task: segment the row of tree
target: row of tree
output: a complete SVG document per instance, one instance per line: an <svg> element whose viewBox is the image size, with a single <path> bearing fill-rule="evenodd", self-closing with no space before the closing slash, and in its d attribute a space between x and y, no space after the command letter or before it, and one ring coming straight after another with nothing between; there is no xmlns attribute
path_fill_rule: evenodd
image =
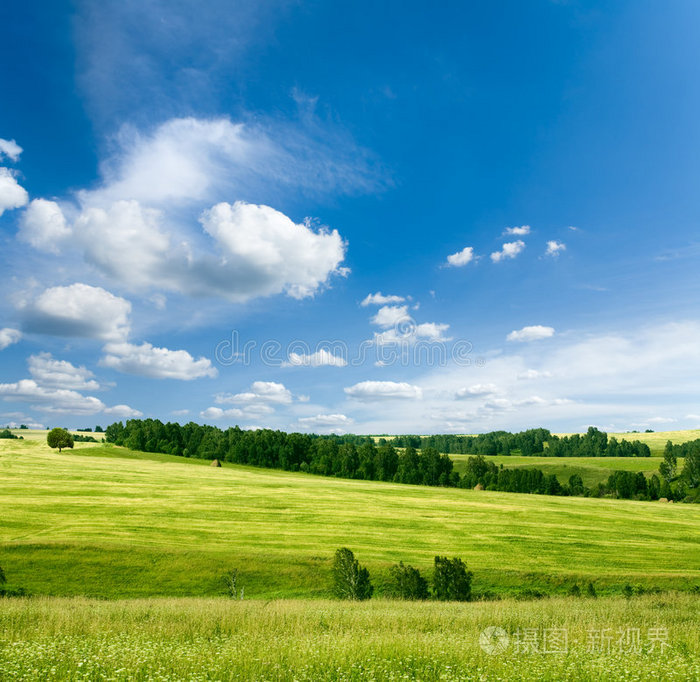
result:
<svg viewBox="0 0 700 682"><path fill-rule="evenodd" d="M442 601L470 601L472 574L461 559L457 557L451 558L436 556L434 560L433 580L431 589L426 578L421 575L419 569L401 562L391 567L390 576L389 593L396 598L411 600L423 600L432 598ZM340 599L363 600L371 598L374 590L368 569L360 565L353 552L347 548L341 548L336 551L332 571L334 595Z"/></svg>
<svg viewBox="0 0 700 682"><path fill-rule="evenodd" d="M614 472L606 482L591 490L584 486L580 476L574 475L563 485L554 474L547 475L537 468L505 468L485 459L483 455L469 456L463 476L454 470L451 458L430 445L418 451L411 443L398 450L393 442L383 439L377 445L371 437L355 436L323 436L267 430L244 431L237 427L224 430L191 422L183 426L151 419L135 420L110 425L105 431L106 441L136 450L170 454L345 478L386 481L417 485L473 487L510 492L556 495L609 496L631 499L685 499L684 488L673 489L670 479L653 476L648 480L644 475L630 472ZM596 441L597 452L608 450L611 444L605 433L590 429L580 440Z"/></svg>
<svg viewBox="0 0 700 682"><path fill-rule="evenodd" d="M581 457L585 456L630 457L649 457L651 453L647 445L639 441L619 441L594 427L589 427L587 433L560 437L543 428L532 429L516 433L497 431L472 436L446 435L417 436L413 435L396 436L389 441L397 447L411 446L416 448L433 447L442 452L451 454L504 455L519 454L525 456Z"/></svg>

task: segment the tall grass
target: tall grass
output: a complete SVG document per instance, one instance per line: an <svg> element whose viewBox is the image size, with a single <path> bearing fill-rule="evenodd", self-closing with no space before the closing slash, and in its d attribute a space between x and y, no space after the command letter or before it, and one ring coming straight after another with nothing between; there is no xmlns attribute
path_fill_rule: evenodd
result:
<svg viewBox="0 0 700 682"><path fill-rule="evenodd" d="M694 680L700 676L700 641L697 625L698 598L688 595L661 595L628 599L554 599L537 602L439 603L411 603L380 600L363 604L322 601L147 600L108 602L68 599L7 600L0 610L0 679L27 680L406 680ZM541 644L526 652L517 650L513 636L518 632L539 633L540 640L551 627L567 632L567 645L555 653L543 653ZM513 637L506 650L493 656L482 650L478 639L487 626L500 626ZM618 642L620 634L633 629L640 630L639 651ZM666 633L664 647L648 638L651 627ZM597 647L595 633L610 633L610 646Z"/></svg>

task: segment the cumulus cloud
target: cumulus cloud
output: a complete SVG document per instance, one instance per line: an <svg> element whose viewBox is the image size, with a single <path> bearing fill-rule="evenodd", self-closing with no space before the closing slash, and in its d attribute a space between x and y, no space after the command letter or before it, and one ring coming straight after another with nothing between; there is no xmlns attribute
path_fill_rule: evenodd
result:
<svg viewBox="0 0 700 682"><path fill-rule="evenodd" d="M524 225L517 227L509 227L505 229L504 234L518 236L524 236L530 234L531 228L529 225Z"/></svg>
<svg viewBox="0 0 700 682"><path fill-rule="evenodd" d="M155 347L147 342L137 345L125 341L105 344L105 355L100 361L100 365L111 368L123 373L160 379L168 379L191 380L203 377L215 377L218 373L209 359L202 357L195 359L186 350L172 350L162 347Z"/></svg>
<svg viewBox="0 0 700 682"><path fill-rule="evenodd" d="M554 336L555 331L553 327L538 325L533 325L531 326L526 326L519 330L515 330L507 335L507 340L511 342L526 342L544 339Z"/></svg>
<svg viewBox="0 0 700 682"><path fill-rule="evenodd" d="M455 267L460 267L466 265L474 260L474 251L473 247L464 247L462 250L447 256L447 265Z"/></svg>
<svg viewBox="0 0 700 682"><path fill-rule="evenodd" d="M104 413L115 417L124 418L137 418L143 416L142 412L127 405L123 404L105 408L103 411Z"/></svg>
<svg viewBox="0 0 700 682"><path fill-rule="evenodd" d="M10 170L0 166L0 217L7 210L15 209L26 205L28 201L28 192L19 184Z"/></svg>
<svg viewBox="0 0 700 682"><path fill-rule="evenodd" d="M62 413L80 415L87 415L94 414L103 410L105 406L98 398L91 396L85 396L73 390L65 389L59 389L41 386L34 379L24 379L17 382L0 384L0 397L6 400L13 400L32 403L36 404L36 409L50 413Z"/></svg>
<svg viewBox="0 0 700 682"><path fill-rule="evenodd" d="M320 414L313 416L300 418L298 421L299 426L304 429L312 429L319 432L342 434L354 423L353 419L343 414L338 413L336 414Z"/></svg>
<svg viewBox="0 0 700 682"><path fill-rule="evenodd" d="M381 305L399 303L405 302L406 298L402 296L394 295L384 295L380 292L375 292L377 293L367 295L365 299L361 302L361 306L366 307L370 305Z"/></svg>
<svg viewBox="0 0 700 682"><path fill-rule="evenodd" d="M309 354L290 352L287 362L283 363L283 366L303 366L316 367L325 366L344 367L348 364L346 359L339 355L337 355L326 349L320 349L317 351Z"/></svg>
<svg viewBox="0 0 700 682"><path fill-rule="evenodd" d="M256 403L290 404L293 399L292 393L281 383L269 381L256 381L251 384L249 391L233 394L216 394L215 400L218 404L237 403L249 404Z"/></svg>
<svg viewBox="0 0 700 682"><path fill-rule="evenodd" d="M15 140L8 140L0 138L0 159L6 157L14 162L18 160L23 150L16 142Z"/></svg>
<svg viewBox="0 0 700 682"><path fill-rule="evenodd" d="M172 119L145 136L133 130L121 131L118 153L101 165L102 185L76 193L77 206L66 212L77 216L68 227L57 203L37 199L26 213L19 237L41 249L55 251L61 240L71 233L71 246L81 250L86 261L125 286L136 291L172 291L195 297L216 297L242 303L256 297L284 294L296 298L311 297L335 275L344 276L349 272L342 264L347 246L337 230L317 226L312 220L296 221L270 206L242 201L220 202L221 197L260 196L261 191L247 191L252 187L268 187L276 181L296 186L321 182L320 177L342 171L327 159L319 169L309 160L309 173L303 174L300 159L309 149L303 144L292 154L265 136L262 131L226 120ZM341 192L354 185L347 175L339 185Z"/></svg>
<svg viewBox="0 0 700 682"><path fill-rule="evenodd" d="M455 394L455 397L459 399L485 396L494 394L499 390L495 384L488 383L490 384L476 384L471 386L458 389Z"/></svg>
<svg viewBox="0 0 700 682"><path fill-rule="evenodd" d="M445 336L445 332L449 329L449 324L443 323L424 323L416 324L411 318L406 318L405 323L397 324L395 327L382 332L375 332L373 342L378 346L386 346L398 344L414 344L420 341L437 342L445 342L451 339Z"/></svg>
<svg viewBox="0 0 700 682"><path fill-rule="evenodd" d="M5 328L0 329L0 350L3 350L9 346L13 344L18 342L22 338L22 334L19 330L11 328Z"/></svg>
<svg viewBox="0 0 700 682"><path fill-rule="evenodd" d="M513 259L524 250L525 244L521 239L513 242L504 243L501 250L491 253L490 257L493 262L499 262L505 259Z"/></svg>
<svg viewBox="0 0 700 682"><path fill-rule="evenodd" d="M71 230L67 224L65 217L59 205L55 202L42 199L35 199L28 206L22 217L18 234L19 239L29 244L38 250L56 254L59 252L59 245L71 235Z"/></svg>
<svg viewBox="0 0 700 682"><path fill-rule="evenodd" d="M372 401L388 399L418 399L422 397L422 391L420 387L403 382L383 381L364 381L344 389L345 393L352 398L362 401Z"/></svg>
<svg viewBox="0 0 700 682"><path fill-rule="evenodd" d="M558 256L561 252L566 250L566 245L563 243L555 240L547 241L547 245L545 255L548 256L554 257Z"/></svg>
<svg viewBox="0 0 700 682"><path fill-rule="evenodd" d="M35 381L42 386L46 387L70 389L79 391L86 390L94 391L100 389L99 383L93 379L94 374L84 366L77 367L67 361L54 359L51 353L44 352L29 356L28 363L29 371Z"/></svg>
<svg viewBox="0 0 700 682"><path fill-rule="evenodd" d="M238 296L263 295L284 292L295 298L310 296L333 274L340 274L339 266L344 257L345 245L337 230L330 231L322 228L316 232L309 223L296 224L283 214L269 207L249 204L239 201L234 204L220 203L204 213L201 221L205 231L215 239L227 259L226 273L234 281Z"/></svg>
<svg viewBox="0 0 700 682"><path fill-rule="evenodd" d="M408 309L406 305L400 306L382 306L371 319L371 323L384 328L395 326L400 321L408 318Z"/></svg>
<svg viewBox="0 0 700 682"><path fill-rule="evenodd" d="M20 307L24 331L44 334L91 338L112 341L125 339L129 332L129 315L131 311L131 304L126 300L112 294L104 289L81 283L76 283L68 286L58 286L46 289L32 301L23 303Z"/></svg>

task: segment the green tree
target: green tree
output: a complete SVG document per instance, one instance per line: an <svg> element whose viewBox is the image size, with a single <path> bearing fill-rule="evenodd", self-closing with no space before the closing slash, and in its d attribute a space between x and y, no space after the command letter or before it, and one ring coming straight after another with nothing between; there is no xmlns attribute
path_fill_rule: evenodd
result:
<svg viewBox="0 0 700 682"><path fill-rule="evenodd" d="M428 584L426 579L420 575L419 570L409 565L405 565L401 562L390 568L390 573L392 580L392 591L394 595L402 599L413 600L424 600L428 598Z"/></svg>
<svg viewBox="0 0 700 682"><path fill-rule="evenodd" d="M433 588L435 596L438 600L448 601L469 601L471 597L471 587L472 573L468 571L463 561L457 557L451 558L436 556L434 562L434 569Z"/></svg>
<svg viewBox="0 0 700 682"><path fill-rule="evenodd" d="M0 568L0 585L2 585L6 583L6 576L1 566Z"/></svg>
<svg viewBox="0 0 700 682"><path fill-rule="evenodd" d="M694 488L700 485L700 448L694 448L686 453L683 471L683 476L686 480L690 488Z"/></svg>
<svg viewBox="0 0 700 682"><path fill-rule="evenodd" d="M63 448L73 448L74 444L73 436L65 429L56 427L49 432L47 436L47 443L52 448L58 448L59 454Z"/></svg>
<svg viewBox="0 0 700 682"><path fill-rule="evenodd" d="M677 460L672 442L669 440L666 444L663 457L664 457L664 461L659 465L659 473L668 483L676 477L677 465Z"/></svg>
<svg viewBox="0 0 700 682"><path fill-rule="evenodd" d="M373 590L368 570L360 565L349 548L341 548L336 551L332 570L333 580L333 589L335 596L342 599L365 600L371 597Z"/></svg>

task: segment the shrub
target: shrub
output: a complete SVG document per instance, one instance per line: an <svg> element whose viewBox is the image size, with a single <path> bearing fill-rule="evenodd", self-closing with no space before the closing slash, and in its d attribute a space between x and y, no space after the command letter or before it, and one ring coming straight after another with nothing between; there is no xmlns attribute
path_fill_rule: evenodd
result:
<svg viewBox="0 0 700 682"><path fill-rule="evenodd" d="M436 599L446 601L469 601L471 597L471 587L472 573L467 571L466 566L462 560L457 557L450 559L445 557L435 556L433 588Z"/></svg>
<svg viewBox="0 0 700 682"><path fill-rule="evenodd" d="M587 595L592 598L596 598L597 597L597 593L595 588L592 582L589 581L586 590Z"/></svg>
<svg viewBox="0 0 700 682"><path fill-rule="evenodd" d="M401 562L391 567L390 572L392 579L392 593L396 596L402 599L413 600L423 600L429 597L427 580L421 576L419 570L409 565L405 565Z"/></svg>
<svg viewBox="0 0 700 682"><path fill-rule="evenodd" d="M333 591L336 597L343 599L360 600L365 600L371 597L373 590L368 570L360 565L349 548L341 548L336 551L332 570L333 580Z"/></svg>
<svg viewBox="0 0 700 682"><path fill-rule="evenodd" d="M238 599L243 600L244 596L244 587L241 586L239 582L239 573L238 569L233 569L226 574L225 579L226 587L228 595L233 599Z"/></svg>

